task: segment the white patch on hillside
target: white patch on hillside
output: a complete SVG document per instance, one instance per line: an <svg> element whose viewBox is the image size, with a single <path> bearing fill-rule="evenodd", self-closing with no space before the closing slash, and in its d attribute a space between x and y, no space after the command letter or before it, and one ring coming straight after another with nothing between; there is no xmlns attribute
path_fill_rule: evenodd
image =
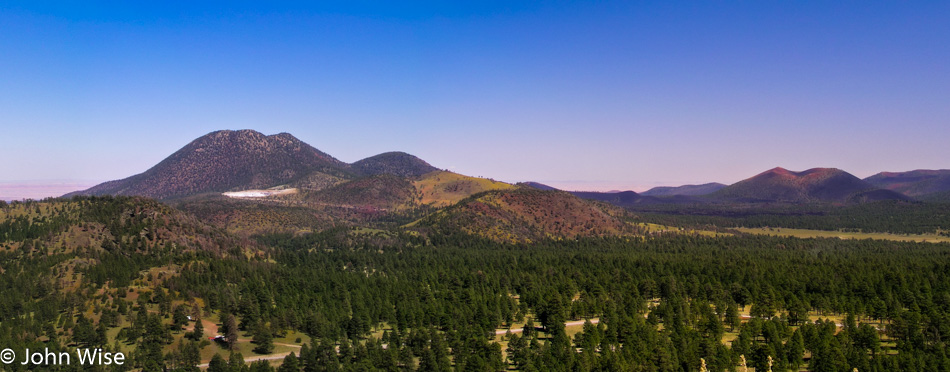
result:
<svg viewBox="0 0 950 372"><path fill-rule="evenodd" d="M232 192L226 192L222 195L233 198L266 198L266 197L283 195L292 194L297 192L297 188L289 188L287 189L283 189L275 190L271 189L265 190L248 190Z"/></svg>

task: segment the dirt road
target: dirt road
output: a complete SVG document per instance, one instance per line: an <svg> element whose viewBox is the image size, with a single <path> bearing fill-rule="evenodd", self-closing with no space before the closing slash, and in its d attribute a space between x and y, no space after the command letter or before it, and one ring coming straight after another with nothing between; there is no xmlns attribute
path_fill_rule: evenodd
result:
<svg viewBox="0 0 950 372"><path fill-rule="evenodd" d="M496 330L495 333L497 335L503 335L510 331L512 333L519 333L523 332L523 328L518 328L514 329ZM565 322L565 327L583 325L587 320L581 320L579 321L575 321ZM595 318L590 320L592 324L598 324L600 319Z"/></svg>

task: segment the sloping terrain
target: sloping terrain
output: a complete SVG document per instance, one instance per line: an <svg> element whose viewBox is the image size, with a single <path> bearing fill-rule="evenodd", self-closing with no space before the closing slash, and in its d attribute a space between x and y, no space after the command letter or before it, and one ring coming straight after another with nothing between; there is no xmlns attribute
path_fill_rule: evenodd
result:
<svg viewBox="0 0 950 372"><path fill-rule="evenodd" d="M540 190L544 190L548 191L553 190L559 190L556 188L551 186L536 182L528 181L530 182L526 182L518 183L518 185L532 188Z"/></svg>
<svg viewBox="0 0 950 372"><path fill-rule="evenodd" d="M416 204L416 189L410 181L405 178L388 175L378 175L345 182L310 194L304 197L307 202L339 207L360 208L369 208L387 210L393 210L410 208Z"/></svg>
<svg viewBox="0 0 950 372"><path fill-rule="evenodd" d="M472 177L446 171L430 172L420 179L413 182L419 194L421 204L436 207L442 207L454 204L474 194L491 190L504 190L517 188L513 185L484 178Z"/></svg>
<svg viewBox="0 0 950 372"><path fill-rule="evenodd" d="M546 239L570 238L589 236L618 235L630 230L629 226L622 220L622 211L583 200L568 193L559 191L545 191L526 188L519 189L491 191L475 195L422 220L416 226L427 227L440 232L461 232L466 234L479 236L501 242L530 242Z"/></svg>
<svg viewBox="0 0 950 372"><path fill-rule="evenodd" d="M339 177L348 173L349 165L338 160L285 133L268 136L252 130L242 130L236 131L224 130L210 133L195 140L143 173L125 179L106 182L86 190L65 195L135 195L161 199L166 199L209 192L219 192L268 188L302 179L316 172Z"/></svg>
<svg viewBox="0 0 950 372"><path fill-rule="evenodd" d="M664 196L660 197L654 196L647 196L631 191L607 192L573 191L570 193L583 199L594 200L607 203L621 207L634 207L656 205L666 205L707 203L709 200L696 197L681 195Z"/></svg>
<svg viewBox="0 0 950 372"><path fill-rule="evenodd" d="M946 191L944 192L939 192L922 196L921 199L922 200L930 202L945 203L950 203L950 191Z"/></svg>
<svg viewBox="0 0 950 372"><path fill-rule="evenodd" d="M828 202L841 203L883 200L901 200L908 198L890 190L882 190L846 172L832 168L814 168L799 173L780 168L774 168L755 176L724 188L709 196L720 200L744 202L786 202L797 203Z"/></svg>
<svg viewBox="0 0 950 372"><path fill-rule="evenodd" d="M168 245L174 246L176 250L206 250L219 251L225 248L229 241L227 236L205 224L193 216L153 200L137 197L91 197L93 198L61 199L40 202L12 203L0 209L0 245L8 249L15 249L27 238L38 244L59 243L49 247L53 251L70 252L83 247L97 249L103 246L120 246L126 244L131 248L144 252ZM90 234L72 234L78 229Z"/></svg>
<svg viewBox="0 0 950 372"><path fill-rule="evenodd" d="M387 152L364 159L358 161L352 164L353 170L363 175L382 175L384 174L410 178L418 177L430 172L439 170L418 157L402 152Z"/></svg>
<svg viewBox="0 0 950 372"><path fill-rule="evenodd" d="M213 197L197 198L176 203L176 207L196 216L202 221L239 236L249 236L257 234L278 233L287 233L296 234L323 230L335 227L349 225L346 221L335 218L321 209L307 207L293 203L270 199L264 200L249 200L233 199L217 196Z"/></svg>
<svg viewBox="0 0 950 372"><path fill-rule="evenodd" d="M419 204L419 193L411 181L407 178L384 174L347 180L341 180L332 185L315 190L302 188L296 192L254 198L234 199L211 194L200 195L182 199L176 202L177 207L192 213L212 225L226 229L232 233L245 236L264 233L304 233L346 226L358 226L380 228L396 226L414 220L421 209L429 209Z"/></svg>
<svg viewBox="0 0 950 372"><path fill-rule="evenodd" d="M319 190L350 180L349 175L337 173L335 174L330 174L319 171L315 171L289 184L289 186L302 190L311 191Z"/></svg>
<svg viewBox="0 0 950 372"><path fill-rule="evenodd" d="M687 196L698 196L710 194L727 186L720 183L705 183L707 184L695 185L686 185L675 187L655 187L639 194L645 196L674 196L678 195Z"/></svg>
<svg viewBox="0 0 950 372"><path fill-rule="evenodd" d="M632 191L612 192L594 192L576 191L570 193L583 199L595 200L604 202L619 206L630 206L641 203L647 200L652 200L656 198L644 197L637 193Z"/></svg>
<svg viewBox="0 0 950 372"><path fill-rule="evenodd" d="M869 177L864 180L877 187L897 192L912 197L919 198L925 200L940 196L938 194L950 192L950 170L915 170L906 172L882 172Z"/></svg>
<svg viewBox="0 0 950 372"><path fill-rule="evenodd" d="M65 288L73 288L84 281L91 281L99 285L110 283L113 287L124 286L140 276L143 269L168 265L173 259L197 254L217 256L255 254L253 243L236 238L220 230L207 225L193 216L153 200L137 197L93 197L68 200L62 199L40 202L14 203L0 209L0 252L12 253L19 260L45 259L53 263L52 272L57 273L56 285Z"/></svg>

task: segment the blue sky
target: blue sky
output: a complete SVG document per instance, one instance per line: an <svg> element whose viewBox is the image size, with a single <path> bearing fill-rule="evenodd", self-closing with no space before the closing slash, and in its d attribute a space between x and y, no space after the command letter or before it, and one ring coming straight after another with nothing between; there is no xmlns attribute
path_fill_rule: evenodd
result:
<svg viewBox="0 0 950 372"><path fill-rule="evenodd" d="M511 182L532 180L570 189L635 189L713 181L731 183L779 165L796 171L814 167L839 167L863 178L877 172L950 167L950 2L631 2L423 2L402 4L365 2L283 3L228 2L133 2L36 4L5 2L0 9L0 183L92 183L140 173L195 138L218 129L254 129L269 134L288 132L347 163L391 149L414 153L438 167Z"/></svg>

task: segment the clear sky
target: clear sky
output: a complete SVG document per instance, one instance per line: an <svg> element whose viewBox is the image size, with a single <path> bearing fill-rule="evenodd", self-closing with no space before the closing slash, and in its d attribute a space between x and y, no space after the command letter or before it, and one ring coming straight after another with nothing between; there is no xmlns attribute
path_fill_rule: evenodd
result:
<svg viewBox="0 0 950 372"><path fill-rule="evenodd" d="M0 184L70 184L118 179L142 172L193 139L217 129L254 129L269 134L288 132L347 163L388 150L411 152L440 168L512 182L534 180L569 189L646 189L654 186L709 182L732 183L778 165L798 171L813 167L839 167L862 178L878 172L950 167L950 2L795 1L597 2L439 1L407 4L342 1L322 5L262 2L71 2L53 5L13 1L0 6Z"/></svg>

